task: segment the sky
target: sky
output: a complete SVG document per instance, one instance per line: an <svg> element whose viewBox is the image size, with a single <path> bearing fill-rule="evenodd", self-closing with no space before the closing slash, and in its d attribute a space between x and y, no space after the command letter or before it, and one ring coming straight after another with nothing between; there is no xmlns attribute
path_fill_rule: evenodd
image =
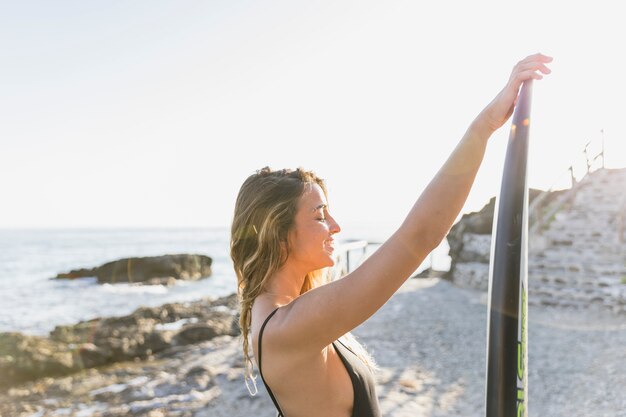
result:
<svg viewBox="0 0 626 417"><path fill-rule="evenodd" d="M261 167L312 169L327 181L331 210L348 235L369 234L384 236L398 226L475 117L504 86L516 62L537 51L554 57L552 74L534 83L528 173L528 186L545 190L568 186L568 166L575 164L577 176L584 174L584 146L591 140L590 152L598 152L604 139L607 168L626 167L626 136L623 131L626 61L623 45L626 33L617 1L563 2L443 1L211 1L34 1L0 2L0 228L228 227L237 193L245 178ZM510 121L491 137L484 162L462 213L478 210L499 191Z"/></svg>

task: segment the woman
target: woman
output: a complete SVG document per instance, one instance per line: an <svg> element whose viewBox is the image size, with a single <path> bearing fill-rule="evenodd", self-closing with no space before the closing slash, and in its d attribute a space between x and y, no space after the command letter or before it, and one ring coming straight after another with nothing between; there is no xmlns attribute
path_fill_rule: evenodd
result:
<svg viewBox="0 0 626 417"><path fill-rule="evenodd" d="M538 79L551 72L546 65L553 59L540 53L523 59L514 68L507 84L475 119L449 158L418 199L397 231L373 254L357 268L343 278L323 285L322 269L333 265L334 236L341 229L330 213L324 183L315 174L301 169L273 171L266 167L248 178L242 186L237 199L232 227L231 254L238 279L241 308L240 324L242 329L247 378L251 377L250 339L260 373L280 414L286 417L380 417L368 356L358 353L356 343L338 340L366 320L386 302L445 236L463 206L483 157L488 139L512 114L520 86L524 80Z"/></svg>

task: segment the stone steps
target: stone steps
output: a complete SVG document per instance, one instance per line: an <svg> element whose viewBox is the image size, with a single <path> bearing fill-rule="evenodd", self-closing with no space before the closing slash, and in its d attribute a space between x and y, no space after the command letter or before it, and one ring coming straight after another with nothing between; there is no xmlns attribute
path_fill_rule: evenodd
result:
<svg viewBox="0 0 626 417"><path fill-rule="evenodd" d="M588 288L600 288L624 285L625 290L626 289L626 285L622 284L620 276L602 276L598 277L594 276L572 275L560 274L551 275L529 272L528 276L529 282L537 285L550 284L579 287L583 289Z"/></svg>
<svg viewBox="0 0 626 417"><path fill-rule="evenodd" d="M588 286L586 287L570 283L564 284L556 282L547 283L545 282L537 282L531 280L528 284L528 291L529 295L535 295L539 296L543 294L551 294L574 300L585 300L590 301L595 298L605 299L608 297L614 297L622 300L622 303L626 302L626 285L614 285L596 286Z"/></svg>
<svg viewBox="0 0 626 417"><path fill-rule="evenodd" d="M621 276L626 274L626 267L618 264L575 264L569 263L561 265L557 265L552 263L540 264L530 264L528 268L529 273L541 275L551 275L580 276L584 275L591 276Z"/></svg>
<svg viewBox="0 0 626 417"><path fill-rule="evenodd" d="M560 229L557 227L550 226L550 229L544 233L544 235L554 241L567 240L573 240L577 241L584 240L590 240L593 242L601 241L602 238L611 238L617 234L617 227L611 223L608 222L604 224L594 227L590 226L584 227L577 227L573 225L570 227Z"/></svg>
<svg viewBox="0 0 626 417"><path fill-rule="evenodd" d="M543 224L537 233L530 236L528 266L529 290L529 302L540 304L583 308L590 305L596 305L626 314L626 242L620 240L620 215L626 208L626 169L614 170L598 170L588 175L573 189L562 194L558 201L564 204L551 218L543 220ZM463 250L453 273L456 283L458 274L463 284L486 290L489 267L490 236L465 236ZM550 217L551 208L545 207L543 212Z"/></svg>
<svg viewBox="0 0 626 417"><path fill-rule="evenodd" d="M547 264L551 265L584 264L607 265L617 264L618 266L621 262L622 257L619 252L611 253L602 252L600 253L591 253L563 250L547 249L532 256L529 260L529 265L536 265Z"/></svg>
<svg viewBox="0 0 626 417"><path fill-rule="evenodd" d="M533 285L529 282L528 297L529 304L568 307L577 307L584 308L592 305L601 306L612 310L617 313L626 312L626 286L622 288L611 287L601 288L596 287L586 288L556 284L549 284Z"/></svg>
<svg viewBox="0 0 626 417"><path fill-rule="evenodd" d="M598 170L585 177L576 190L570 204L564 209L557 213L542 234L542 238L547 242L547 246L537 253L533 253L529 260L529 302L547 305L584 308L590 305L597 305L610 308L617 312L626 312L626 284L622 283L626 275L626 243L619 241L618 230L618 215L626 202L626 169L619 170Z"/></svg>

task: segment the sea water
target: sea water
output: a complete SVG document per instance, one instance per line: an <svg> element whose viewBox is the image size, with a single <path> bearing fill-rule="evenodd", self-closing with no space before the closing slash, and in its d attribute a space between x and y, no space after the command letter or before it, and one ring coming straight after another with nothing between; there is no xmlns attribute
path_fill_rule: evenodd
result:
<svg viewBox="0 0 626 417"><path fill-rule="evenodd" d="M236 292L236 280L228 253L229 233L228 228L190 229L85 229L63 230L0 230L0 331L17 331L32 334L45 334L60 324L69 324L96 317L127 315L140 306L155 306L170 302L190 301L205 297L218 297ZM188 253L208 255L213 259L212 276L201 281L179 281L174 286L127 284L98 284L95 278L84 278L72 280L51 280L59 273L81 268L92 268L117 259L129 257L156 256L179 253Z"/></svg>
<svg viewBox="0 0 626 417"><path fill-rule="evenodd" d="M31 334L45 335L57 325L74 323L98 317L118 316L128 314L141 306L156 306L171 302L191 301L206 297L216 298L234 293L236 289L236 280L229 254L229 228L143 229L48 229L0 230L0 332L15 331ZM208 255L213 259L212 274L209 278L197 281L179 281L173 286L129 284L98 284L95 278L85 278L70 280L53 280L57 274L76 269L97 267L107 262L129 257L155 256L185 253ZM369 248L367 256L375 249L374 245ZM420 269L430 262L431 256Z"/></svg>

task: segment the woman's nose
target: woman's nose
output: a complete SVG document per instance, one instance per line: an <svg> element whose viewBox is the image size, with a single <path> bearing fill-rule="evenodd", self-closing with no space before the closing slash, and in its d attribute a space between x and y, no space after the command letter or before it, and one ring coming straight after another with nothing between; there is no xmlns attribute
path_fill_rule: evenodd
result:
<svg viewBox="0 0 626 417"><path fill-rule="evenodd" d="M341 227L339 225L335 220L335 219L331 217L330 228L330 232L333 234L339 233L341 231Z"/></svg>

